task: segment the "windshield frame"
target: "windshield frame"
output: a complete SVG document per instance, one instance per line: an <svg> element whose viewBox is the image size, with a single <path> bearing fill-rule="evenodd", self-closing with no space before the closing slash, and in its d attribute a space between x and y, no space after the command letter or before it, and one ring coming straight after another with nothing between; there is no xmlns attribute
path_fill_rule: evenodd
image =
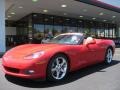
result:
<svg viewBox="0 0 120 90"><path fill-rule="evenodd" d="M70 45L78 45L82 44L84 39L84 35L82 34L62 34L55 36L55 37L47 42L44 43L49 44L57 44ZM52 41L53 40L61 36L69 36L74 37L75 36L80 37L77 43L72 43L74 44L70 43L60 43Z"/></svg>

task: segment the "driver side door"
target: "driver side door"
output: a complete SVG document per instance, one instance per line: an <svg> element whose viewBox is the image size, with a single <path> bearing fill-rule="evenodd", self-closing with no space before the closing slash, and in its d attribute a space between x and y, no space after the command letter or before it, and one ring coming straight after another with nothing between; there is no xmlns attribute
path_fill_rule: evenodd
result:
<svg viewBox="0 0 120 90"><path fill-rule="evenodd" d="M99 52L98 46L95 42L94 44L90 44L86 46L87 45L83 45L83 48L85 52L86 57L85 55L85 59L88 65L91 64L97 63L98 61L97 60L97 56L98 50Z"/></svg>
<svg viewBox="0 0 120 90"><path fill-rule="evenodd" d="M87 37L89 38L85 39L83 44L79 45L78 49L78 53L82 54L79 56L80 60L80 62L84 60L86 63L84 64L89 65L99 62L97 59L98 57L97 58L98 54L98 51L99 53L100 49L97 43L96 44L96 40L91 37ZM82 59L82 60L81 61L81 59Z"/></svg>
<svg viewBox="0 0 120 90"><path fill-rule="evenodd" d="M72 50L73 49L71 52L72 59L72 63L71 61L73 67L75 68L73 69L79 69L85 67L94 63L95 62L96 48L95 49L94 45L89 45L89 47L85 46L87 45L81 44L83 45L78 45L72 46Z"/></svg>

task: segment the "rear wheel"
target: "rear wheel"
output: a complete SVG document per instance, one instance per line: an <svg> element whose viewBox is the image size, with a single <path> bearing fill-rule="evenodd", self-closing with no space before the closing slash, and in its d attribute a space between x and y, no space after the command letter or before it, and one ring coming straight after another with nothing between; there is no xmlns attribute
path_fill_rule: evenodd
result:
<svg viewBox="0 0 120 90"><path fill-rule="evenodd" d="M68 61L66 56L61 54L57 54L59 55L55 55L50 62L48 66L48 72L47 70L48 74L47 72L48 76L48 80L53 81L59 81L63 79L64 79L68 72Z"/></svg>
<svg viewBox="0 0 120 90"><path fill-rule="evenodd" d="M111 48L108 48L106 51L105 59L105 63L108 64L110 64L112 61L113 56L113 52Z"/></svg>

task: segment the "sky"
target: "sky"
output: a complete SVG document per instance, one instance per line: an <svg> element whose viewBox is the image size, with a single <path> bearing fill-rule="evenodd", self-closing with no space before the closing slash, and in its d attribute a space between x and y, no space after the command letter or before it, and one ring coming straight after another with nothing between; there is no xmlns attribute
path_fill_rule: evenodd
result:
<svg viewBox="0 0 120 90"><path fill-rule="evenodd" d="M120 8L120 0L97 0L108 4L109 4L116 7Z"/></svg>

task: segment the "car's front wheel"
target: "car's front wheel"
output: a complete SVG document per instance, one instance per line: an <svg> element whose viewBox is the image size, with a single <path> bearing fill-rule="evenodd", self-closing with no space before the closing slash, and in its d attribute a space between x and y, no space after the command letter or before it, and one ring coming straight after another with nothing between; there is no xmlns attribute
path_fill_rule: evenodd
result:
<svg viewBox="0 0 120 90"><path fill-rule="evenodd" d="M64 79L68 72L68 60L66 56L61 54L57 54L59 55L55 55L52 59L48 65L48 71L47 69L48 74L47 72L48 76L48 79L52 81L59 81L63 79Z"/></svg>
<svg viewBox="0 0 120 90"><path fill-rule="evenodd" d="M105 59L105 63L108 64L110 64L112 61L113 56L113 52L111 48L108 48L106 51Z"/></svg>

